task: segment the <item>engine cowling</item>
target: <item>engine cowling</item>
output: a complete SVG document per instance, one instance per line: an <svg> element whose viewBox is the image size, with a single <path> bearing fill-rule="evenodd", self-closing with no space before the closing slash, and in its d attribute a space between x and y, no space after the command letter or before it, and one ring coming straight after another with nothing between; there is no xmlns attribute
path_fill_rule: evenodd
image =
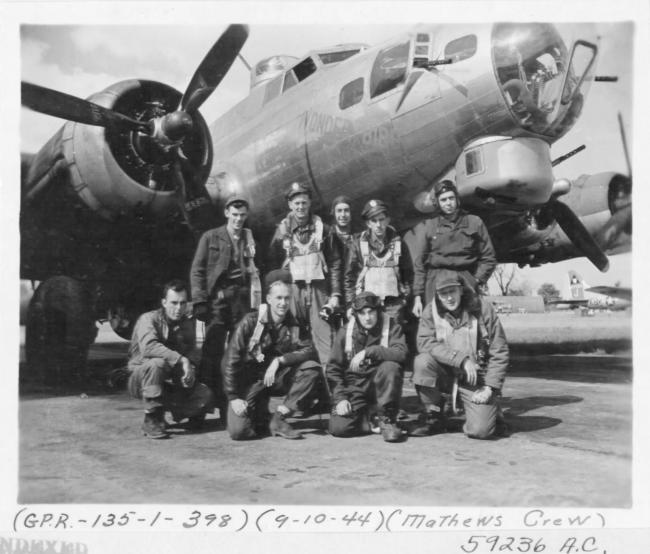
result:
<svg viewBox="0 0 650 554"><path fill-rule="evenodd" d="M30 168L26 185L27 200L33 199L55 179L61 170L68 170L70 184L84 203L92 210L106 219L111 220L123 215L139 211L159 217L163 217L179 211L182 200L178 188L175 146L163 147L153 142L148 135L126 129L106 128L69 122L38 152ZM135 79L117 83L90 97L90 101L138 120L147 121L175 110L182 96L180 92L162 83ZM183 171L186 180L191 179L193 184L203 186L209 174L212 158L211 140L207 125L197 111L193 114L194 124L192 130L185 138L181 146L184 157Z"/></svg>

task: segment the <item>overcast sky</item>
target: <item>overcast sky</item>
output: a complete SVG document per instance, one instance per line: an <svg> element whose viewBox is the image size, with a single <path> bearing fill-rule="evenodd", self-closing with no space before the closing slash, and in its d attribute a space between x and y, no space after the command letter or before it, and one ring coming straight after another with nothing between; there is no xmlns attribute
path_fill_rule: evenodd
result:
<svg viewBox="0 0 650 554"><path fill-rule="evenodd" d="M24 25L20 31L21 78L84 98L120 80L137 77L165 82L183 91L196 66L226 26L112 25ZM576 178L579 174L613 170L627 173L617 123L617 111L622 112L631 148L633 139L632 86L632 55L635 24L629 23L601 23L592 28L601 39L597 75L618 75L618 83L592 83L582 116L571 132L552 147L552 156L556 157L582 144L588 146L585 151L555 168L556 177ZM371 24L289 25L250 24L250 37L241 52L251 65L272 54L304 55L309 49L348 42L362 42L374 45L411 28L415 23L428 21L424 18L400 25ZM535 289L544 281L562 285L568 269L576 269L591 284L631 284L631 254L612 257L608 274L602 274L583 258L523 271ZM242 63L237 60L221 85L200 110L209 122L247 95L250 74ZM35 152L61 125L62 121L22 109L21 114L20 151ZM581 27L563 25L562 31L573 35Z"/></svg>

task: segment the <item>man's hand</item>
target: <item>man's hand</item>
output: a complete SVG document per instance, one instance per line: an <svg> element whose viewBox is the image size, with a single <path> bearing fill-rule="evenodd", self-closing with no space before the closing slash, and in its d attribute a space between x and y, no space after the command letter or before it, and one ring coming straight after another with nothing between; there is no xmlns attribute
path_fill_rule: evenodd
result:
<svg viewBox="0 0 650 554"><path fill-rule="evenodd" d="M265 373L264 378L264 385L267 387L272 387L275 379L275 375L280 365L278 358L274 358L268 367Z"/></svg>
<svg viewBox="0 0 650 554"><path fill-rule="evenodd" d="M329 305L332 309L336 309L340 306L339 298L337 295L330 297L328 302L327 305Z"/></svg>
<svg viewBox="0 0 650 554"><path fill-rule="evenodd" d="M414 300L412 311L412 312L415 317L420 318L423 310L421 298L420 296L416 296Z"/></svg>
<svg viewBox="0 0 650 554"><path fill-rule="evenodd" d="M473 393L471 401L476 404L487 404L492 397L493 393L492 388L488 386L484 386Z"/></svg>
<svg viewBox="0 0 650 554"><path fill-rule="evenodd" d="M335 410L337 415L341 416L345 416L350 414L352 410L350 402L347 400L342 400L337 403Z"/></svg>
<svg viewBox="0 0 650 554"><path fill-rule="evenodd" d="M366 354L364 349L358 353L351 359L349 369L353 372L359 372L361 364L364 360Z"/></svg>
<svg viewBox="0 0 650 554"><path fill-rule="evenodd" d="M231 407L232 407L233 411L237 416L242 417L246 414L248 406L247 401L240 399L235 399L229 402Z"/></svg>
<svg viewBox="0 0 650 554"><path fill-rule="evenodd" d="M466 358L463 363L462 368L465 372L466 376L466 381L470 386L475 386L477 382L478 371L480 368L478 364L469 358Z"/></svg>
<svg viewBox="0 0 650 554"><path fill-rule="evenodd" d="M180 361L183 373L181 378L181 382L182 386L186 388L190 388L194 385L195 379L195 373L194 368L190 361L185 357L181 357Z"/></svg>

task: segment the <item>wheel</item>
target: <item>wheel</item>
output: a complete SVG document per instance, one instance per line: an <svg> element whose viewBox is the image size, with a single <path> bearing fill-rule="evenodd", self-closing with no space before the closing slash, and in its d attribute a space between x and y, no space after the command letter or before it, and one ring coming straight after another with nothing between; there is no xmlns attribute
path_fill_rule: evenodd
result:
<svg viewBox="0 0 650 554"><path fill-rule="evenodd" d="M66 382L86 376L86 361L89 347L95 339L97 332L90 293L82 282L66 276L56 276L48 279L39 285L28 307L26 326L25 348L27 367L30 377L51 384Z"/></svg>

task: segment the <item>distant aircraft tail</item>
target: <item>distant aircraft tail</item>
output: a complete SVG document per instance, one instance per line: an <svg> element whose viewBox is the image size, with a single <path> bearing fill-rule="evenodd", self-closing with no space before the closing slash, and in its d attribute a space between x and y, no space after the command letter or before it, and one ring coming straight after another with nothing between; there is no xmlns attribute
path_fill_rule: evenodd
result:
<svg viewBox="0 0 650 554"><path fill-rule="evenodd" d="M569 290L570 294L569 298L572 300L584 300L585 298L584 291L586 286L583 280L579 274L573 270L568 271L569 279Z"/></svg>

